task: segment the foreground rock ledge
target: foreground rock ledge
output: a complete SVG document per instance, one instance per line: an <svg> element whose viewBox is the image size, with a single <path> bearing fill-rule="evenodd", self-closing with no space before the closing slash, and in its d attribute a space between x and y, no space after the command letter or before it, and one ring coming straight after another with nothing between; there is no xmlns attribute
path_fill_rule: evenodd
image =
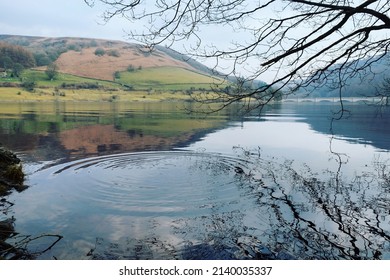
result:
<svg viewBox="0 0 390 280"><path fill-rule="evenodd" d="M5 197L9 194L14 190L20 192L28 188L24 184L25 175L24 175L20 159L13 153L1 147L0 148L0 212L4 214L7 212L6 208L13 203L9 203ZM4 259L8 256L19 258L24 253L11 245L5 242L8 238L15 234L14 227L14 218L2 220L0 217L0 259Z"/></svg>
<svg viewBox="0 0 390 280"><path fill-rule="evenodd" d="M19 192L24 190L27 188L24 183L25 176L22 167L20 159L13 153L5 149L0 147L0 197L8 194L14 189Z"/></svg>

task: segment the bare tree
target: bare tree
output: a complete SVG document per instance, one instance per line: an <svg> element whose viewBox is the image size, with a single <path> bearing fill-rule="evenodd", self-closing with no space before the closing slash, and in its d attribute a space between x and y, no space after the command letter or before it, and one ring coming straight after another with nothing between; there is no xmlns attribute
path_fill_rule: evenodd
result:
<svg viewBox="0 0 390 280"><path fill-rule="evenodd" d="M59 73L58 72L58 68L57 64L53 63L52 63L48 65L46 70L45 71L46 74L49 80L52 81L56 79Z"/></svg>
<svg viewBox="0 0 390 280"><path fill-rule="evenodd" d="M380 86L377 92L376 96L380 98L380 104L387 106L389 106L390 104L390 77L386 77L383 82Z"/></svg>
<svg viewBox="0 0 390 280"><path fill-rule="evenodd" d="M309 85L319 86L332 79L340 88L351 76L364 75L361 71L369 69L373 62L377 61L387 53L390 41L387 33L390 29L390 20L389 16L390 2L386 0L222 0L159 0L153 1L143 0L84 0L90 7L99 2L107 6L103 17L107 21L115 17L123 17L132 22L143 22L146 28L129 31L129 36L152 47L158 44L185 45L188 53L199 58L214 58L216 70L223 60L229 60L231 67L227 74L233 76L240 76L240 68L246 67L247 81L253 81L271 73L275 76L266 86L252 87L252 90L218 97L226 104L246 100L248 107L259 107L273 100L281 88L288 95L293 89ZM207 37L207 28L220 26L226 37L231 38L229 43L222 46L213 43ZM204 101L216 101L205 97Z"/></svg>

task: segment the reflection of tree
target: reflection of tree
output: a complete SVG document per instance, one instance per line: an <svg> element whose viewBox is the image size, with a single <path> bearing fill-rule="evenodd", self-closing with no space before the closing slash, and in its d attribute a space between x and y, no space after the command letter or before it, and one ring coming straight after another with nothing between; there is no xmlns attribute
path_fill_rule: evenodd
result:
<svg viewBox="0 0 390 280"><path fill-rule="evenodd" d="M37 236L24 236L16 232L14 224L16 220L13 216L10 218L6 218L12 210L14 204L7 199L7 196L14 191L21 192L29 188L23 184L25 176L20 163L20 159L13 153L0 147L0 259L32 259L48 251L58 242L62 239L62 235L44 234ZM31 250L31 245L37 242L42 242L43 245L37 247L40 249Z"/></svg>
<svg viewBox="0 0 390 280"><path fill-rule="evenodd" d="M115 243L105 242L101 239L91 251L88 256L92 258L165 259L339 259L389 259L390 247L389 206L390 198L388 191L390 187L389 166L387 162L374 162L374 171L356 175L349 179L342 174L341 168L334 172L327 170L318 174L313 172L306 166L295 168L292 161L277 163L274 159L268 160L262 159L260 151L243 151L241 159L222 158L216 163L199 161L193 166L213 174L222 173L230 176L241 191L242 195L253 199L255 208L233 209L209 201L211 209L208 215L202 215L190 218L184 217L172 221L171 232L180 243L174 244L162 236L150 234L142 239L129 239Z"/></svg>
<svg viewBox="0 0 390 280"><path fill-rule="evenodd" d="M389 207L390 198L388 191L390 187L389 166L387 162L378 162L374 164L374 171L355 175L349 179L339 169L335 172L327 170L318 174L311 171L308 166L296 168L291 160L278 164L275 159L269 160L262 159L260 152L243 151L241 160L224 158L215 164L198 162L200 170L210 170L211 174L222 173L232 177L237 187L241 190L242 196L251 197L256 206L243 209L235 209L212 203L209 214L190 218L185 217L172 221L172 234L179 240L183 240L178 244L172 244L161 236L148 236L143 239L125 243L105 244L99 243L100 254L90 254L94 258L107 258L112 252L111 247L120 248L124 252L134 252L126 257L135 258L145 256L149 258L200 259L373 259L389 259L390 246Z"/></svg>
<svg viewBox="0 0 390 280"><path fill-rule="evenodd" d="M48 251L52 248L63 238L61 235L53 234L43 234L35 236L21 234L15 231L15 223L16 219L13 217L8 219L0 220L0 259L18 259L16 260L25 259L34 259ZM0 212L5 215L12 211L13 204L4 197L1 197L0 204Z"/></svg>
<svg viewBox="0 0 390 280"><path fill-rule="evenodd" d="M260 150L252 151L244 150L239 152L239 157L228 157L205 154L192 154L186 159L190 160L189 169L197 174L204 174L207 181L215 182L199 194L207 196L196 204L194 212L178 216L145 218L146 230L141 230L130 236L120 236L118 240L108 240L97 238L96 243L84 257L95 259L291 259L389 259L390 230L389 221L390 190L389 163L379 159L374 162L372 171L354 175L350 178L343 174L341 166L334 171L327 170L317 173L313 172L308 166L298 166L292 161L279 162L275 159L265 159ZM6 243L13 247L1 251L1 258L33 258L46 253L63 237L57 235L25 236L12 232ZM232 188L234 196L231 200L230 192L226 199L218 200L218 195L227 191ZM12 211L12 207L7 206L7 211Z"/></svg>
<svg viewBox="0 0 390 280"><path fill-rule="evenodd" d="M385 201L389 199L386 190L379 182L385 179L372 174L364 174L349 181L342 180L339 171L335 173L330 172L318 175L306 170L302 175L292 168L289 161L279 166L269 162L261 165L269 179L260 189L258 202L261 208L267 211L274 223L270 232L266 238L269 248L282 248L299 259L377 259L382 257L384 251L389 250L383 245L389 242L389 229L386 225L387 218L385 212L386 210L377 199L382 197Z"/></svg>
<svg viewBox="0 0 390 280"><path fill-rule="evenodd" d="M61 235L51 234L42 234L38 236L32 236L28 235L24 236L19 234L13 231L8 242L0 241L1 248L0 253L0 258L19 260L29 260L34 259L50 250L63 238ZM39 249L32 250L30 247L36 242L43 243L39 245Z"/></svg>

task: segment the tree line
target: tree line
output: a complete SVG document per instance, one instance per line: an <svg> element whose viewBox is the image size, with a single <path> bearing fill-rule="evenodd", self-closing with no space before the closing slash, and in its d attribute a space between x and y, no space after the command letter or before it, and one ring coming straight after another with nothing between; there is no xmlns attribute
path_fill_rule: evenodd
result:
<svg viewBox="0 0 390 280"><path fill-rule="evenodd" d="M22 75L23 70L38 66L34 54L30 51L21 46L10 44L6 42L0 42L0 77L5 78L20 78L22 82L21 86L27 90L32 91L36 84L34 79L23 80ZM56 64L48 60L47 68L45 72L49 80L55 80L58 74L58 68ZM10 85L7 82L6 85Z"/></svg>
<svg viewBox="0 0 390 280"><path fill-rule="evenodd" d="M4 42L0 42L0 67L3 71L1 72L8 74L9 71L12 77L19 77L23 69L32 67L36 66L36 62L34 57L32 53L24 48L20 46L9 44Z"/></svg>

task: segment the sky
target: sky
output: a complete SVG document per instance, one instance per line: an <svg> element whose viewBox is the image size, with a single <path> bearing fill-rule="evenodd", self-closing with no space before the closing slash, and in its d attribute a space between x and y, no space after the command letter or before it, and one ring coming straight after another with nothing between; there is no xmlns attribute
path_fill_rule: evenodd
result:
<svg viewBox="0 0 390 280"><path fill-rule="evenodd" d="M113 18L107 23L103 20L102 15L104 11L107 7L96 0L93 7L88 6L83 0L0 0L0 34L52 37L81 37L101 39L116 40L131 42L127 35L126 31L137 30L143 30L143 22L132 23L125 19L118 17ZM222 47L223 49L235 42L246 42L249 34L242 32L242 28L232 33L232 29L224 29L222 25L215 26L209 25L202 30L202 42L203 46L213 46ZM198 60L202 63L210 67L214 67L218 63L218 70L225 73L229 73L233 69L238 70L238 75L247 76L255 72L260 62L256 59L245 61L246 64L235 66L231 60L218 60L217 63L215 59L203 60ZM191 48L191 41L183 41L174 45L174 49L180 52L185 52ZM260 79L266 82L272 82L275 78L278 72L267 71Z"/></svg>
<svg viewBox="0 0 390 280"><path fill-rule="evenodd" d="M143 23L130 23L128 20L118 17L112 19L107 23L102 19L102 15L107 6L103 6L100 2L95 1L95 5L91 8L82 0L36 0L32 1L28 0L0 0L0 34L19 35L50 37L81 37L101 39L119 40L131 42L126 34L138 24L142 28ZM226 36L223 34L219 36L220 30L210 29L206 36L212 38L214 42L225 40Z"/></svg>
<svg viewBox="0 0 390 280"><path fill-rule="evenodd" d="M112 19L107 23L101 18L105 7L97 1L92 9L82 0L36 0L32 1L28 0L0 0L0 34L50 37L81 37L101 39L118 40L131 42L127 35L126 30L129 31L134 28L135 24L119 17ZM226 41L226 35L219 28L218 30L209 27L205 32L206 38L211 38L213 45ZM210 67L215 67L215 60L199 61ZM185 45L182 50L175 46L175 51L184 52ZM230 62L226 62L226 68L228 68Z"/></svg>
<svg viewBox="0 0 390 280"><path fill-rule="evenodd" d="M115 19L107 24L103 24L104 22L101 18L102 8L98 6L91 8L82 0L68 0L64 1L42 0L18 0L6 1L2 0L0 4L1 17L0 18L0 34L57 37L82 37L108 39L122 40L126 40L124 29L129 23L119 19Z"/></svg>
<svg viewBox="0 0 390 280"><path fill-rule="evenodd" d="M81 37L114 40L119 40L131 42L128 37L126 31L145 29L142 22L132 23L120 17L116 17L105 23L101 16L107 6L103 6L99 1L95 1L95 5L91 8L82 0L0 0L0 34L21 35L51 37ZM245 33L239 28L232 33L232 29L228 29L221 25L215 26L208 25L202 31L202 42L203 46L217 46L217 48L228 50L235 42L246 44L255 38L256 40L256 34ZM246 64L240 65L239 71L238 75L256 73L256 70L261 62L256 59L245 61ZM260 79L266 82L272 82L277 75L281 75L278 71L284 71L283 67L274 69L276 71L267 71ZM224 61L218 60L219 70L228 74L234 65L232 61ZM183 41L174 45L175 50L182 52L191 48L191 41ZM260 10L258 15L268 17L276 12L268 8ZM210 67L216 66L216 60L200 61ZM288 36L301 36L301 29ZM259 24L258 18L255 18L253 24ZM291 11L287 9L282 13L290 13ZM288 61L286 71L290 71ZM310 25L306 33L311 32ZM291 44L295 41L291 39ZM311 48L315 50L315 46ZM253 3L249 0L248 3Z"/></svg>

